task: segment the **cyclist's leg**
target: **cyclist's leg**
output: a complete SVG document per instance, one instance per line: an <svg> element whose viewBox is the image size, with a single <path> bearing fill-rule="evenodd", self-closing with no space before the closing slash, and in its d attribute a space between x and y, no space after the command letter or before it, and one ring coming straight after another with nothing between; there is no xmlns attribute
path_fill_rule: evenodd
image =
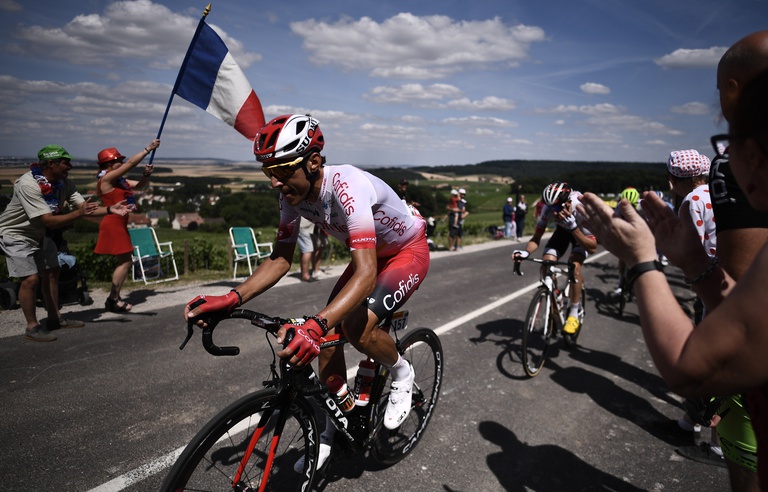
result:
<svg viewBox="0 0 768 492"><path fill-rule="evenodd" d="M580 286L583 284L582 267L585 258L585 254L578 253L575 247L569 258L568 262L573 270L573 277L576 283L577 284L571 283L570 290L570 297L571 305L577 304L581 302L581 290Z"/></svg>
<svg viewBox="0 0 768 492"><path fill-rule="evenodd" d="M384 424L389 429L397 428L407 416L411 408L413 383L415 375L410 362L401 357L391 336L378 329L378 322L398 310L416 290L427 275L430 259L426 236L414 242L392 257L379 259L377 283L366 302L365 319L359 309L354 314L358 315L358 323L354 323L353 317L343 323L347 338L359 351L390 368L392 379L388 404Z"/></svg>
<svg viewBox="0 0 768 492"><path fill-rule="evenodd" d="M543 252L542 259L546 261L556 261L565 254L570 244L571 234L563 228L557 227L545 245ZM546 267L542 266L542 272L544 272Z"/></svg>

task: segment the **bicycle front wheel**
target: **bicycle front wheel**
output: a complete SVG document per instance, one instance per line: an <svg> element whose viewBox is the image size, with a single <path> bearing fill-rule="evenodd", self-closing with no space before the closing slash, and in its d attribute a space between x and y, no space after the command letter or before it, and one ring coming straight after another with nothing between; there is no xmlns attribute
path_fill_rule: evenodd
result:
<svg viewBox="0 0 768 492"><path fill-rule="evenodd" d="M246 396L235 402L214 417L190 442L169 472L162 487L162 491L206 491L237 490L293 491L309 490L313 480L317 461L319 436L312 409L306 400L297 399L289 403L277 395L276 389L267 389ZM293 469L300 458L304 458L303 466Z"/></svg>
<svg viewBox="0 0 768 492"><path fill-rule="evenodd" d="M411 411L400 427L394 430L388 430L383 425L384 415L389 397L389 390L387 385L377 400L377 417L375 423L378 429L378 434L371 451L374 459L385 466L389 466L400 461L415 448L428 424L438 400L441 386L444 363L444 356L440 340L433 330L426 328L420 328L406 335L398 344L398 349L401 355L412 364L415 375Z"/></svg>
<svg viewBox="0 0 768 492"><path fill-rule="evenodd" d="M549 290L541 286L537 291L529 307L526 319L525 329L522 340L522 361L525 372L530 377L536 376L544 365L551 338L554 333L554 320L551 311Z"/></svg>

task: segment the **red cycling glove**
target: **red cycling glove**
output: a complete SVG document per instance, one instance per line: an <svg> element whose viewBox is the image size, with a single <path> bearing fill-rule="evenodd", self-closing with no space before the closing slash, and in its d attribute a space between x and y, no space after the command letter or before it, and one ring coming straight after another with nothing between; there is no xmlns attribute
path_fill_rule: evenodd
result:
<svg viewBox="0 0 768 492"><path fill-rule="evenodd" d="M193 310L193 305L199 301L204 301L196 306L200 311L199 316L204 313L210 312L223 311L230 313L241 304L241 298L234 290L222 296L199 295L187 304L189 308Z"/></svg>
<svg viewBox="0 0 768 492"><path fill-rule="evenodd" d="M313 319L307 319L302 325L286 324L285 326L287 330L294 330L294 336L290 343L285 347L305 365L310 363L320 353L319 340L324 334L324 330L318 322Z"/></svg>

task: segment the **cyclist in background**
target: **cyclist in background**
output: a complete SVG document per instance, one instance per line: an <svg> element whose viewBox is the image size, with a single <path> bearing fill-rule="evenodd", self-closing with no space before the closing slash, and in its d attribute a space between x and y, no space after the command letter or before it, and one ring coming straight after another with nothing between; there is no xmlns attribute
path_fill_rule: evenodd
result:
<svg viewBox="0 0 768 492"><path fill-rule="evenodd" d="M637 210L639 210L638 204L640 197L638 190L633 187L627 187L620 193L620 199L626 200L628 202ZM619 274L619 281L618 286L609 294L614 297L622 295L622 284L624 283L625 269L625 263L619 257L617 267ZM619 205L617 202L616 211L619 211Z"/></svg>
<svg viewBox="0 0 768 492"><path fill-rule="evenodd" d="M521 261L537 250L545 230L552 222L556 223L555 231L546 243L542 257L543 260L556 261L565 254L569 246L573 246L568 261L575 282L579 284L583 282L581 271L582 265L588 254L594 254L597 247L597 242L594 236L583 224L584 220L582 215L576 210L576 206L580 204L581 193L574 191L566 182L556 182L549 185L543 190L542 197L543 207L536 223L534 233L523 251L516 250L512 256L513 261ZM570 311L563 330L568 334L573 334L577 332L579 327L578 314L581 300L581 289L571 284L570 293Z"/></svg>
<svg viewBox="0 0 768 492"><path fill-rule="evenodd" d="M266 124L255 137L253 150L273 188L279 191L280 223L273 254L244 282L224 296L197 296L185 309L185 318L191 319L207 312L232 310L269 289L289 272L298 236L300 219L304 217L350 248L351 262L333 289L327 305L300 325L285 324L278 333L277 342L281 344L291 330L296 335L278 355L297 367L307 365L319 354L319 374L322 382L332 375L347 375L343 347L331 347L320 352L319 344L323 335L341 330L357 350L390 368L392 379L390 396L384 420L385 428L398 428L410 411L414 374L411 364L400 356L391 336L378 328L380 321L400 308L424 280L431 261L425 232L426 224L421 216L413 214L392 188L375 176L349 165L324 166L326 158L321 155L325 141L317 120L307 115L291 114L278 117ZM322 466L330 454L335 427L328 422L322 435L318 467ZM199 299L205 302L192 308Z"/></svg>

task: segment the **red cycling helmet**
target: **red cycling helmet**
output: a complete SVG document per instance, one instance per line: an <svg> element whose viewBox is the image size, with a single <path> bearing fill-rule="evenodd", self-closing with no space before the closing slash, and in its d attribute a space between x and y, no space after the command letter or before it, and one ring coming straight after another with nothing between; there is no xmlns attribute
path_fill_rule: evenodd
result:
<svg viewBox="0 0 768 492"><path fill-rule="evenodd" d="M98 165L100 166L111 161L126 158L115 148L108 148L99 152L97 157Z"/></svg>
<svg viewBox="0 0 768 492"><path fill-rule="evenodd" d="M254 139L253 146L253 151L257 161L268 164L278 160L300 157L312 152L320 152L324 146L324 138L317 120L308 115L290 114L274 118L261 129Z"/></svg>
<svg viewBox="0 0 768 492"><path fill-rule="evenodd" d="M572 191L571 187L566 182L556 182L548 185L544 190L542 194L542 199L547 206L551 206L562 205L567 202Z"/></svg>

